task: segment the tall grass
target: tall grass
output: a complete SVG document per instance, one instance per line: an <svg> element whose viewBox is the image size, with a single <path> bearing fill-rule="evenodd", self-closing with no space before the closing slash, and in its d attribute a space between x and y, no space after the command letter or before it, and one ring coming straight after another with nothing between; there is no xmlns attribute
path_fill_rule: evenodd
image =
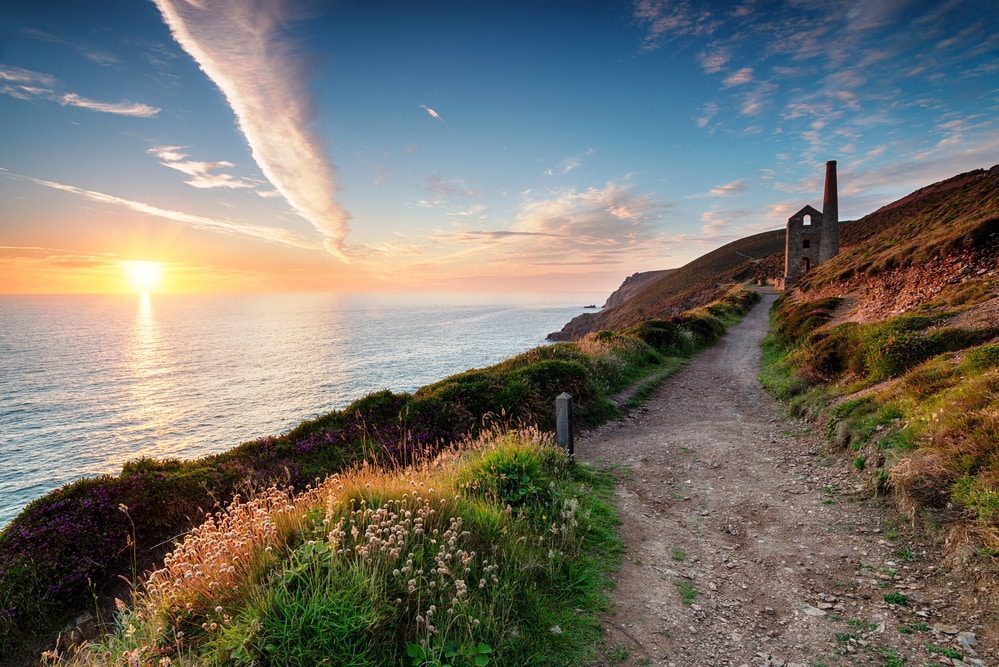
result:
<svg viewBox="0 0 999 667"><path fill-rule="evenodd" d="M829 439L837 446L848 450L876 492L892 494L902 510L914 518L927 509L972 531L987 549L999 550L999 342L999 327L963 328L940 326L954 311L932 303L917 312L875 322L828 325L836 300L796 303L783 299L774 305L772 331L763 344L762 382L767 390L785 401L797 414L825 422ZM943 294L941 303L953 307L951 295Z"/></svg>
<svg viewBox="0 0 999 667"><path fill-rule="evenodd" d="M494 664L576 664L591 656L601 631L596 614L605 607L606 572L616 564L621 547L614 534L615 516L610 504L610 477L573 462L538 431L492 431L435 458L394 472L365 466L331 477L300 494L274 487L249 500L237 499L191 533L145 581L131 608L121 614L113 635L72 655L49 654L52 661L79 664L481 665Z"/></svg>

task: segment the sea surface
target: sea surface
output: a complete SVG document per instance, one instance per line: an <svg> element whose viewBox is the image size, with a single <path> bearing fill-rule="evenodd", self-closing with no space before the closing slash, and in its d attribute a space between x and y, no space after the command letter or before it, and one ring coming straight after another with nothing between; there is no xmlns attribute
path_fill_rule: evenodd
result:
<svg viewBox="0 0 999 667"><path fill-rule="evenodd" d="M125 461L141 456L189 458L225 450L255 437L280 433L308 418L342 407L376 389L410 390L465 369L489 365L544 342L544 336L583 311L584 296L413 294L152 295L24 296L0 297L0 526L7 524L29 501L79 477L118 472Z"/></svg>

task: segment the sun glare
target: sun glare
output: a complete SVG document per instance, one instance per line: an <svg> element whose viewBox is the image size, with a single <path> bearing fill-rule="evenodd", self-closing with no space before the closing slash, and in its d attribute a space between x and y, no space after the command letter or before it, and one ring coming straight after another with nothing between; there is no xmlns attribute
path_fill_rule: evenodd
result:
<svg viewBox="0 0 999 667"><path fill-rule="evenodd" d="M162 284L163 270L161 263L153 261L139 260L123 261L122 264L130 287L137 292L147 293L158 290Z"/></svg>

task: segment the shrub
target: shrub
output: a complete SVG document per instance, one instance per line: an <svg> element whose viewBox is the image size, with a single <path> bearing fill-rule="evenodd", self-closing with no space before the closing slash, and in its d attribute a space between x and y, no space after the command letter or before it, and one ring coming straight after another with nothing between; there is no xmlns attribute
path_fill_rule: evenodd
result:
<svg viewBox="0 0 999 667"><path fill-rule="evenodd" d="M144 664L177 659L190 664L328 664L331 658L344 665L423 664L579 664L593 658L593 648L603 634L598 614L606 608L607 573L615 566L622 547L612 533L616 519L610 504L611 484L609 477L573 463L537 432L490 433L460 453L448 452L436 460L393 472L360 469L332 478L298 496L275 488L249 501L238 500L191 534L139 590L132 609L122 612L116 632L72 659L73 664ZM500 470L513 470L521 481L526 470L545 478L544 493L519 495L520 512L508 512L500 495L493 497L467 480L482 480L508 490ZM560 636L549 631L554 624L564 629Z"/></svg>
<svg viewBox="0 0 999 667"><path fill-rule="evenodd" d="M405 395L380 390L344 408L305 422L285 434L244 443L224 453L188 461L139 461L126 464L120 475L83 480L35 501L0 532L0 653L4 655L25 655L34 645L45 642L82 609L92 606L95 594L102 603L122 591L122 579L156 566L171 541L237 493L246 493L277 483L301 490L316 480L364 461L392 466L405 464L442 449L499 421L553 427L553 397L565 390L573 394L576 426L594 425L617 413L607 397L662 364L666 357L642 339L628 334L604 332L582 341L541 346L490 367L462 372ZM690 327L678 324L684 343L669 353L685 355L724 332L724 323L704 313L690 317ZM747 290L734 290L723 298L730 303L750 304L759 297ZM659 337L673 325L651 327Z"/></svg>
<svg viewBox="0 0 999 667"><path fill-rule="evenodd" d="M783 297L775 305L777 315L775 331L779 340L782 345L792 345L800 341L830 320L836 307L841 303L842 299L834 297L811 302L793 303Z"/></svg>

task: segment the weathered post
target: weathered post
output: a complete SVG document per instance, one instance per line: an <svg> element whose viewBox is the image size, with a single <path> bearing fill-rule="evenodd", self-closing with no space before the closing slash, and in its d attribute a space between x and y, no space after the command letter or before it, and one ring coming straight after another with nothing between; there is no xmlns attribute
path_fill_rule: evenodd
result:
<svg viewBox="0 0 999 667"><path fill-rule="evenodd" d="M572 423L572 396L564 392L556 398L556 441L559 446L566 450L568 454L574 455L574 437Z"/></svg>

